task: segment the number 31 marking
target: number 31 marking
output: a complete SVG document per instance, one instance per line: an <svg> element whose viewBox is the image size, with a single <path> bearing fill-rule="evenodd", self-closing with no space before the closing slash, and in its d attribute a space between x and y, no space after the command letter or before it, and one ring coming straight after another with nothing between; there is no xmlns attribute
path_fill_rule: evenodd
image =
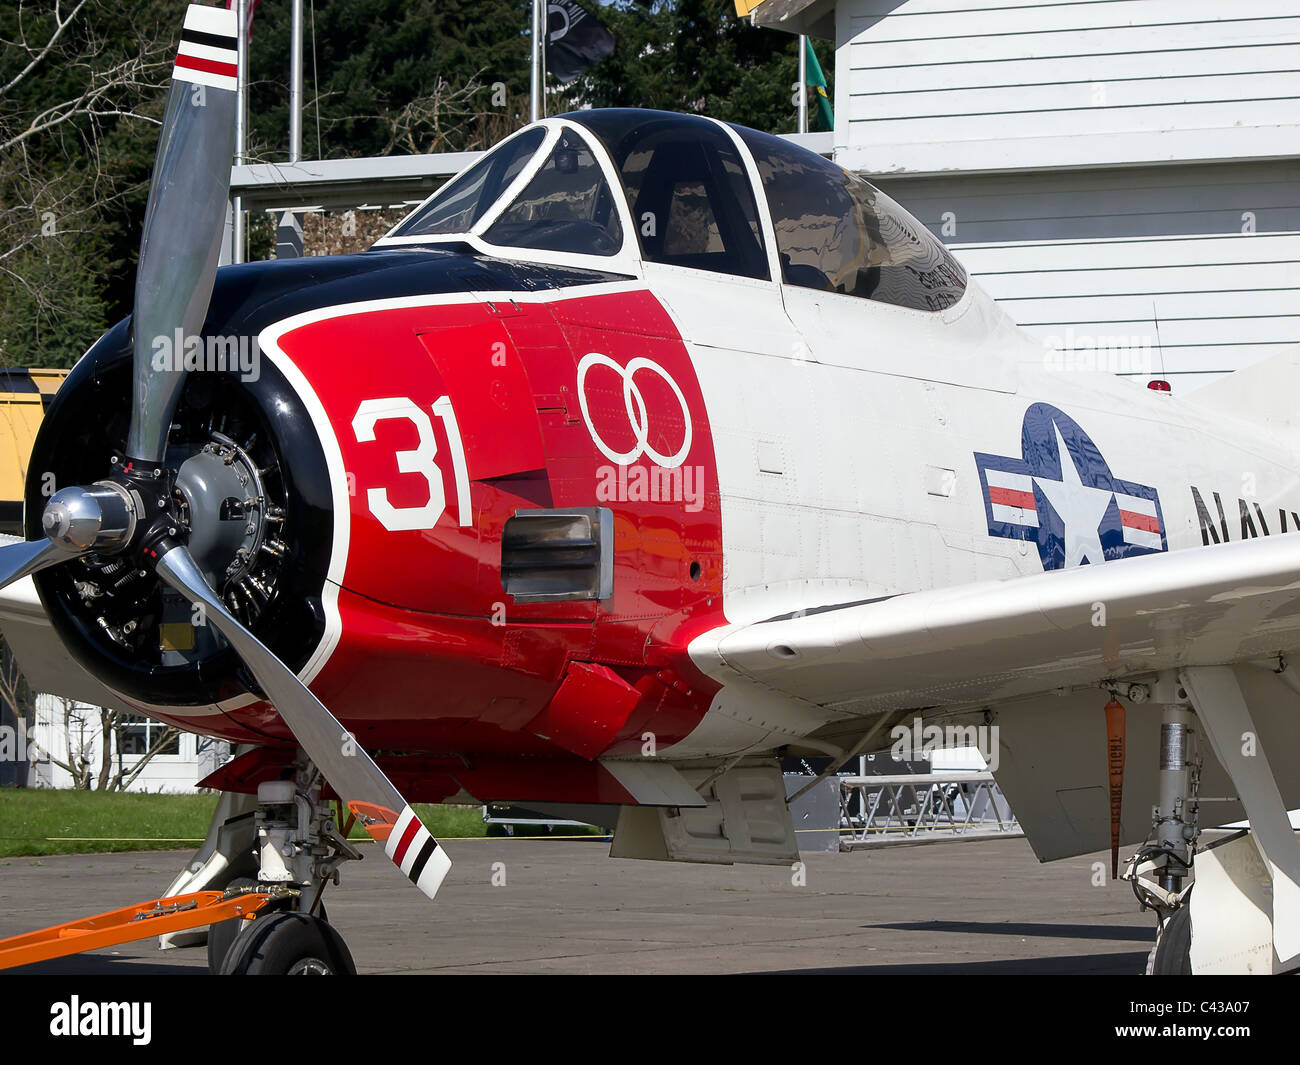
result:
<svg viewBox="0 0 1300 1065"><path fill-rule="evenodd" d="M389 501L387 488L378 487L367 489L367 501L372 514L388 531L426 530L434 527L446 508L442 471L436 461L437 443L429 415L408 397L364 400L352 420L352 427L358 444L376 440L375 427L379 421L403 419L415 425L419 441L415 448L395 452L399 472L424 475L428 485L429 501L421 506L397 507ZM457 498L459 527L471 525L468 473L462 440L449 397L443 395L432 406L432 413L443 421L450 448Z"/></svg>

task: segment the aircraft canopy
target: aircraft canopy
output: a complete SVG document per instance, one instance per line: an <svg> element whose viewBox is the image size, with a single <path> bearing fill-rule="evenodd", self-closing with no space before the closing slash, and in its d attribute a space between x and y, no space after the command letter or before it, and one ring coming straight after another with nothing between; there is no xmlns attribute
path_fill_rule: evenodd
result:
<svg viewBox="0 0 1300 1065"><path fill-rule="evenodd" d="M526 128L504 141L436 193L385 239L400 243L465 238L488 249L520 249L540 253L628 259L769 281L776 270L785 284L854 296L924 311L940 311L960 301L966 287L965 271L923 225L865 180L814 153L780 138L698 116L639 109L598 109L569 113Z"/></svg>

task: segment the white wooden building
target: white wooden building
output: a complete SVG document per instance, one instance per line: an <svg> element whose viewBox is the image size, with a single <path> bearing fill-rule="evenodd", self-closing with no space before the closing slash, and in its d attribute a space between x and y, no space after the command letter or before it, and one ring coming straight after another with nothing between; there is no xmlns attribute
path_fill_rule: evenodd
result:
<svg viewBox="0 0 1300 1065"><path fill-rule="evenodd" d="M36 697L35 722L27 752L29 767L27 783L30 787L72 788L75 781L66 766L88 761L98 783L104 741L99 707L41 693ZM229 744L183 731L168 742L133 779L127 790L152 793L165 792L193 794L195 784L221 765L229 755ZM168 732L165 725L142 716L133 716L119 728L110 764L110 777L121 771L129 777L141 754L151 749Z"/></svg>
<svg viewBox="0 0 1300 1065"><path fill-rule="evenodd" d="M1300 342L1300 3L1293 0L919 0L764 0L752 11L756 24L835 40L835 159L864 174L931 228L1018 322L1034 333L1065 340L1139 338L1150 345L1150 366L1118 360L1111 370L1170 379L1177 390L1194 387Z"/></svg>

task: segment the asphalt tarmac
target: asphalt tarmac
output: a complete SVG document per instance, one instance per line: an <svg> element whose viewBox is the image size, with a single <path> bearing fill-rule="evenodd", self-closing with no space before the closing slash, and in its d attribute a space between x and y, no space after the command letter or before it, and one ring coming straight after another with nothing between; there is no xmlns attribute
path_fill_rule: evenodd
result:
<svg viewBox="0 0 1300 1065"><path fill-rule="evenodd" d="M805 854L804 884L790 867L711 866L609 859L606 843L520 838L447 841L454 866L435 903L429 903L372 848L364 861L344 866L342 884L325 891L330 920L343 933L361 973L424 974L517 973L869 973L903 975L1141 973L1153 938L1153 918L1140 913L1126 884L1094 885L1096 861L1110 868L1107 854L1040 865L1024 839L953 842L855 852ZM0 938L149 899L161 892L187 856L183 851L0 860ZM205 949L157 950L155 939L11 970L15 973L110 975L206 973Z"/></svg>

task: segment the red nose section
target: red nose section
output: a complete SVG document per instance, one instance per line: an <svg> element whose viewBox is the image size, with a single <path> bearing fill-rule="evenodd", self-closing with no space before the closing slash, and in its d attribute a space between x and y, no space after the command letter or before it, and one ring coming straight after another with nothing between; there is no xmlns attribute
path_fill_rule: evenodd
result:
<svg viewBox="0 0 1300 1065"><path fill-rule="evenodd" d="M469 480L480 481L544 469L546 461L536 403L524 366L501 321L496 319L481 324L425 331L419 339L432 361L444 394L451 398L466 457Z"/></svg>
<svg viewBox="0 0 1300 1065"><path fill-rule="evenodd" d="M263 338L263 345L308 395L335 483L336 547L325 603L328 625L312 687L367 747L465 758L527 755L589 761L604 754L638 752L649 734L661 750L696 728L717 688L691 665L685 646L696 634L722 623L722 547L717 465L702 392L689 353L668 315L650 293L620 283L603 293L551 293L485 301L440 296L319 311ZM502 584L502 544L507 522L530 511L567 509L597 515L606 532L613 591L567 598L513 595Z"/></svg>

